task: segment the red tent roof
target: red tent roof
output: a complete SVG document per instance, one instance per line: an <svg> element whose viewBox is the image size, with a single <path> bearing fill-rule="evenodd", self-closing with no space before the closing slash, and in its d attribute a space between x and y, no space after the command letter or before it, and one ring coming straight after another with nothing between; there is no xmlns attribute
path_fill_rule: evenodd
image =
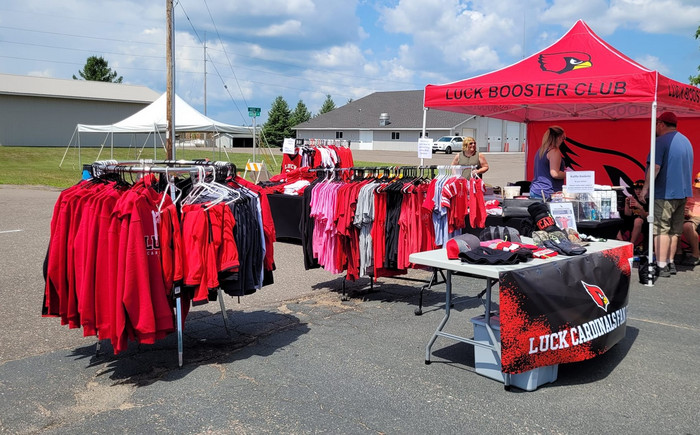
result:
<svg viewBox="0 0 700 435"><path fill-rule="evenodd" d="M651 116L652 101L657 101L657 113L672 109L679 117L700 117L700 89L670 79L635 62L598 37L583 21L579 20L561 39L543 50L517 63L499 70L457 82L440 85L426 85L423 105L429 108L473 114L520 122L566 119L604 119L647 118Z"/></svg>

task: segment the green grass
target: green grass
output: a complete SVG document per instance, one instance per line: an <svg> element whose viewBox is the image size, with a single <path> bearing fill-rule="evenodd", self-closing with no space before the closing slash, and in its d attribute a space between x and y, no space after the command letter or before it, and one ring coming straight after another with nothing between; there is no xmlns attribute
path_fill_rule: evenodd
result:
<svg viewBox="0 0 700 435"><path fill-rule="evenodd" d="M69 148L66 154L66 147L8 147L0 146L0 184L49 186L60 188L70 187L80 180L82 172L81 164L89 164L98 159L103 160L110 158L110 151L107 147L100 152L99 148L81 148L79 156L76 147ZM228 155L222 151L207 148L183 149L177 148L175 158L189 160L202 159L230 161L235 164L241 174L245 168L245 164L252 159L252 151L245 153L228 151ZM154 158L153 149L144 149L139 158L138 153L140 149L114 148L114 159L122 161ZM264 161L271 175L279 174L282 157L280 149L272 149L276 161L276 165L267 151L256 150L256 162ZM386 166L386 163L362 162L355 162L355 166ZM156 154L156 159L165 159L165 152L161 147ZM63 164L59 167L65 153Z"/></svg>

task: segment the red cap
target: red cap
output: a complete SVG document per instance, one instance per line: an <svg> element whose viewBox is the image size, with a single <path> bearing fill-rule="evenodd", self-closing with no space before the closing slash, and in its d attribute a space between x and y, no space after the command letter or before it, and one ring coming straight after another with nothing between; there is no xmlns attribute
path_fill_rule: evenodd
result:
<svg viewBox="0 0 700 435"><path fill-rule="evenodd" d="M666 111L668 112L664 112L656 119L659 121L676 126L678 121L676 116L674 113L670 112Z"/></svg>
<svg viewBox="0 0 700 435"><path fill-rule="evenodd" d="M462 234L464 235L457 236L449 240L445 244L448 259L460 259L459 254L468 252L477 247L480 246L480 242L477 236L470 234Z"/></svg>

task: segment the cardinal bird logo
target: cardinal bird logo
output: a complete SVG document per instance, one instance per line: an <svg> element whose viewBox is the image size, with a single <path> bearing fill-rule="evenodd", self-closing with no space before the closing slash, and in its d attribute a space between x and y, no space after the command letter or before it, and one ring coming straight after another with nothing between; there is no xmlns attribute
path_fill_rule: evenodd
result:
<svg viewBox="0 0 700 435"><path fill-rule="evenodd" d="M607 313L607 308L609 304L609 300L605 294L600 287L593 285L587 283L583 281L581 281L584 288L588 293L596 304Z"/></svg>
<svg viewBox="0 0 700 435"><path fill-rule="evenodd" d="M607 174L611 185L626 187L628 196L633 192L631 187L634 180L644 178L645 174L645 165L634 157L624 152L612 149L607 149L600 146L585 144L570 137L567 137L566 141L560 148L566 167L576 170L583 168L594 171L598 174Z"/></svg>
<svg viewBox="0 0 700 435"><path fill-rule="evenodd" d="M561 74L574 70L584 68L592 67L591 58L589 54L582 52L563 52L561 53L541 54L538 59L540 66L542 70Z"/></svg>

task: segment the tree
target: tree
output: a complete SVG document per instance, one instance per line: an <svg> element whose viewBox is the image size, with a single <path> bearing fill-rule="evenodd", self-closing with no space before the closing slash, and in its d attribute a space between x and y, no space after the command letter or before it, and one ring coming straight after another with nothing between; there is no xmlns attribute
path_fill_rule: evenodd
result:
<svg viewBox="0 0 700 435"><path fill-rule="evenodd" d="M319 112L319 115L322 114L329 112L335 109L337 107L332 99L330 94L326 94L326 99L323 104Z"/></svg>
<svg viewBox="0 0 700 435"><path fill-rule="evenodd" d="M307 121L311 118L311 114L307 107L302 100L299 100L296 107L290 116L289 126L292 127ZM293 137L296 137L296 131L293 131Z"/></svg>
<svg viewBox="0 0 700 435"><path fill-rule="evenodd" d="M102 56L89 56L83 69L79 71L79 75L85 80L118 83L122 83L123 77L121 76L117 77L117 71L112 71L107 62ZM73 74L73 80L78 80L80 79Z"/></svg>
<svg viewBox="0 0 700 435"><path fill-rule="evenodd" d="M689 79L689 83L692 85L696 86L700 85L700 74L696 76L690 76ZM700 39L700 27L699 25L697 31L696 29L695 40ZM700 71L700 66L697 67L698 71Z"/></svg>
<svg viewBox="0 0 700 435"><path fill-rule="evenodd" d="M284 138L288 137L292 137L292 131L290 127L290 110L288 104L282 96L278 96L273 102L270 110L268 113L268 118L262 129L264 135L269 145L282 146Z"/></svg>

